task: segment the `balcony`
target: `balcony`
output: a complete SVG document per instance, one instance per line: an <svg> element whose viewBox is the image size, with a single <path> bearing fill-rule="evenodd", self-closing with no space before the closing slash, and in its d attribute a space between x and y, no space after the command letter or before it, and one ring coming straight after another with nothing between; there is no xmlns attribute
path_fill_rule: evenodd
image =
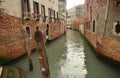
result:
<svg viewBox="0 0 120 78"><path fill-rule="evenodd" d="M42 15L38 14L34 14L34 17L36 21L39 21L40 20L40 16Z"/></svg>
<svg viewBox="0 0 120 78"><path fill-rule="evenodd" d="M24 12L24 20L30 20L31 14L30 12Z"/></svg>

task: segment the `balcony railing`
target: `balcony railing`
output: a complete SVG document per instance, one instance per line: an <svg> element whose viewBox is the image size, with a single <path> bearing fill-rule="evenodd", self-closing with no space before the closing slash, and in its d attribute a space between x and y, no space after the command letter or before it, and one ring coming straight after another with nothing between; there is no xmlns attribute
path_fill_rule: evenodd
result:
<svg viewBox="0 0 120 78"><path fill-rule="evenodd" d="M24 20L30 20L31 14L30 12L26 12L22 13L24 14Z"/></svg>
<svg viewBox="0 0 120 78"><path fill-rule="evenodd" d="M40 20L40 16L42 15L38 14L34 14L34 17L36 21L39 21Z"/></svg>

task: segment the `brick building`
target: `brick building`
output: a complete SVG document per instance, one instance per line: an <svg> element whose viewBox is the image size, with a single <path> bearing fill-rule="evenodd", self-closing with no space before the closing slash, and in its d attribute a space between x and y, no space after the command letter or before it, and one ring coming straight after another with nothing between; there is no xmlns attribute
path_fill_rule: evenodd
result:
<svg viewBox="0 0 120 78"><path fill-rule="evenodd" d="M26 37L29 41L30 39L30 45L31 49L33 49L35 48L34 33L36 31L36 27L39 27L44 37L44 41L46 42L46 35L48 35L48 37L47 39L51 40L59 36L65 32L65 30L62 30L60 33L60 26L63 27L59 22L58 4L58 0L4 0L4 2L2 2L0 1L0 36L0 57L4 56L7 57L14 58L19 56L27 52L27 42Z"/></svg>
<svg viewBox="0 0 120 78"><path fill-rule="evenodd" d="M58 5L59 9L58 7L59 16L60 20L59 18L61 26L60 29L61 29L60 32L66 31L66 0L58 0ZM63 27L62 28L62 26L63 26Z"/></svg>
<svg viewBox="0 0 120 78"><path fill-rule="evenodd" d="M120 62L120 47L119 49L120 43L120 33L115 31L118 30L119 30L120 27L116 28L116 26L118 22L119 20L120 22L120 1L118 0L86 0L85 5L85 11L84 26L85 24L84 29L84 33L83 33L86 37L96 50L98 53L102 55L110 58L119 62Z"/></svg>
<svg viewBox="0 0 120 78"><path fill-rule="evenodd" d="M79 30L79 25L81 25L85 22L83 22L84 14L84 5L78 5L72 8L67 11L67 24L71 26L73 28Z"/></svg>

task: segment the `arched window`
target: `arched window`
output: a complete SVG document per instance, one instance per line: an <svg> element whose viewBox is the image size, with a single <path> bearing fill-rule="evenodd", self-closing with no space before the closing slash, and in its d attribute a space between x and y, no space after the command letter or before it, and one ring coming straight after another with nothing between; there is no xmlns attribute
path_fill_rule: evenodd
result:
<svg viewBox="0 0 120 78"><path fill-rule="evenodd" d="M30 27L26 27L26 31L27 31L28 38L30 38Z"/></svg>
<svg viewBox="0 0 120 78"><path fill-rule="evenodd" d="M93 20L93 32L95 32L95 20Z"/></svg>
<svg viewBox="0 0 120 78"><path fill-rule="evenodd" d="M120 32L120 26L119 21L116 21L115 30L116 34L119 34Z"/></svg>

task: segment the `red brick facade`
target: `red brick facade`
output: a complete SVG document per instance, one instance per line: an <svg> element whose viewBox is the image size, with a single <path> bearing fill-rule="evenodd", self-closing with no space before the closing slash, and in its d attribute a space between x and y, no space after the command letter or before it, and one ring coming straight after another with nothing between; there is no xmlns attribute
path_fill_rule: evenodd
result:
<svg viewBox="0 0 120 78"><path fill-rule="evenodd" d="M1 14L0 17L0 55L5 55L9 57L17 56L24 53L25 52L26 52L25 37L23 34L21 28L22 30L21 21L19 18L12 17L14 16L9 16L6 14Z"/></svg>
<svg viewBox="0 0 120 78"><path fill-rule="evenodd" d="M78 17L74 17L76 18L73 18L73 27L74 29L79 30L79 21Z"/></svg>
<svg viewBox="0 0 120 78"><path fill-rule="evenodd" d="M44 37L44 41L46 42L46 24L44 22L40 23L38 22L40 21L30 20L24 20L22 24L22 20L19 18L5 14L0 14L0 56L4 56L8 57L13 58L17 57L27 52L26 44L26 40L25 31L24 32L25 27L29 27L30 29L30 43L31 49L34 49L36 47L34 39L34 33L36 30L36 26L39 26L42 33ZM65 32L65 26L62 27L64 27L64 31L61 31L60 33L60 28L63 26L60 26L58 22L54 23L51 23L50 26L50 40L51 40L59 36ZM56 27L56 31L54 33L54 31Z"/></svg>
<svg viewBox="0 0 120 78"><path fill-rule="evenodd" d="M50 30L49 31L49 40L52 40L58 37L66 32L66 25L62 24L58 21L54 21L56 22L51 22L49 25Z"/></svg>
<svg viewBox="0 0 120 78"><path fill-rule="evenodd" d="M119 45L120 47L120 41L118 37L118 35L110 36L113 34L113 30L112 26L113 28L112 24L109 24L113 21L112 19L114 18L114 20L118 20L120 21L119 18L117 18L114 14L113 17L113 18L110 19L111 16L112 14L110 13L118 14L117 11L116 7L116 1L114 0L110 0L109 5L109 11L108 16L107 18L109 18L109 20L107 19L106 30L105 33L103 30L105 30L104 27L105 29L104 25L102 25L103 22L103 24L106 22L104 21L102 22L100 21L103 21L98 19L102 19L105 20L105 18L101 18L106 16L99 16L102 15L102 11L108 11L103 7L107 7L107 1L109 0L91 0L91 1L90 3L90 0L86 0L85 7L85 16L84 20L85 18L84 25L85 25L84 30L85 28L84 32L85 30L84 34L85 36L88 40L93 46L99 54L100 54L107 57L112 58L112 59L120 62L120 50ZM93 23L90 21L93 21L94 19L96 22L95 30L93 33ZM90 7L92 8L92 13L90 8ZM95 14L99 13L98 16ZM105 34L105 35L102 34L106 33ZM116 11L116 12L113 12L114 11ZM106 14L105 12L104 15ZM89 4L91 3L91 5ZM118 12L120 12L119 10ZM101 22L100 24L99 22ZM115 10L112 10L113 9ZM92 17L92 20L91 19Z"/></svg>

